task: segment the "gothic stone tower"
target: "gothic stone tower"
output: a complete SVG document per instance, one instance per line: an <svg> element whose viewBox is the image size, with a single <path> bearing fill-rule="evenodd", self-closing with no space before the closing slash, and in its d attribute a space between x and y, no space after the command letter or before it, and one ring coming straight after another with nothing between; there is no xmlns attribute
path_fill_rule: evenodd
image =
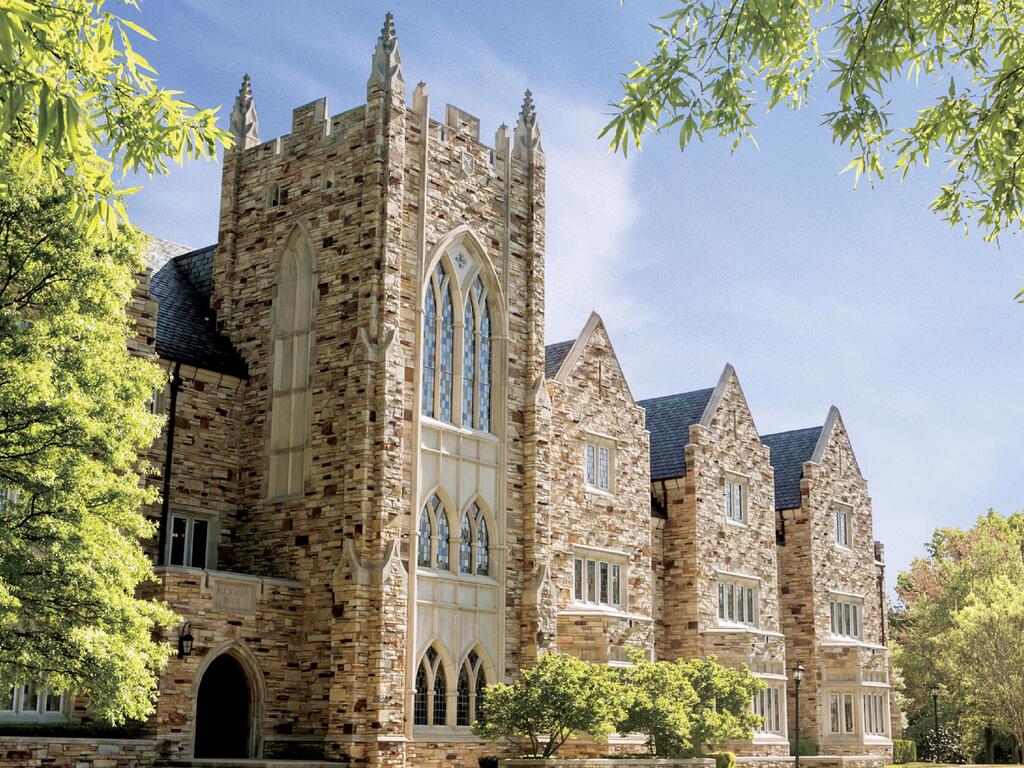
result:
<svg viewBox="0 0 1024 768"><path fill-rule="evenodd" d="M459 741L459 760L470 760L469 725L479 685L505 679L536 652L536 607L524 599L534 572L532 530L546 495L537 489L537 411L532 401L543 384L544 161L535 112L528 92L512 138L502 125L491 148L479 141L479 120L449 104L444 125L429 118L429 91L421 82L408 105L397 37L389 14L374 52L366 103L331 117L324 98L294 110L291 133L261 144L249 80L245 79L231 118L236 145L224 159L219 241L214 258L212 303L220 329L242 354L250 371L238 441L240 481L235 557L240 570L298 580L305 588L295 616L300 643L292 655L305 692L288 727L291 736L323 739L325 753L360 765L455 764L445 758Z"/></svg>

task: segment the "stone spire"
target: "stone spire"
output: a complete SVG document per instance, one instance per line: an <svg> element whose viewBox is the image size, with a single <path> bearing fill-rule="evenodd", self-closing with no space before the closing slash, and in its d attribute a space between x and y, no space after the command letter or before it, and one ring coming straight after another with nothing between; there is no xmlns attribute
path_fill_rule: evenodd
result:
<svg viewBox="0 0 1024 768"><path fill-rule="evenodd" d="M514 132L514 138L513 157L528 163L536 155L543 155L539 128L531 91L526 90L522 107Z"/></svg>
<svg viewBox="0 0 1024 768"><path fill-rule="evenodd" d="M235 100L230 119L230 129L235 141L235 148L241 150L248 149L259 144L259 123L252 95L250 76L245 73L238 95Z"/></svg>
<svg viewBox="0 0 1024 768"><path fill-rule="evenodd" d="M402 71L402 62L392 14L388 11L373 56L370 76L367 83L367 93L376 86L386 90L390 90L393 82L404 83Z"/></svg>

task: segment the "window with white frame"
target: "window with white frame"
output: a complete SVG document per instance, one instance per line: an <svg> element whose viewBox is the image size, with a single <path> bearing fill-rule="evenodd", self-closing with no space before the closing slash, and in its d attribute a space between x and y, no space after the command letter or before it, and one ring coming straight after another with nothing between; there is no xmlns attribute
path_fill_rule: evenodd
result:
<svg viewBox="0 0 1024 768"><path fill-rule="evenodd" d="M30 721L49 720L66 720L65 694L27 684L19 683L0 689L0 720L26 720Z"/></svg>
<svg viewBox="0 0 1024 768"><path fill-rule="evenodd" d="M745 523L747 519L747 491L745 483L739 479L727 477L725 481L725 515L727 520L739 523Z"/></svg>
<svg viewBox="0 0 1024 768"><path fill-rule="evenodd" d="M753 712L762 718L761 723L756 729L759 733L783 735L784 718L782 711L782 704L784 697L782 684L772 683L754 695L752 705Z"/></svg>
<svg viewBox="0 0 1024 768"><path fill-rule="evenodd" d="M851 510L846 506L836 505L833 509L835 540L838 546L847 548L851 547L852 534L851 529Z"/></svg>
<svg viewBox="0 0 1024 768"><path fill-rule="evenodd" d="M857 599L841 597L833 597L830 601L830 632L837 637L857 639L861 639L861 621L862 601Z"/></svg>
<svg viewBox="0 0 1024 768"><path fill-rule="evenodd" d="M612 478L614 470L614 449L610 444L594 442L586 442L585 447L585 483L588 488L608 492L612 492Z"/></svg>
<svg viewBox="0 0 1024 768"><path fill-rule="evenodd" d="M170 533L168 541L167 564L174 565L201 568L206 568L210 528L210 522L206 519L177 514L172 514L170 518Z"/></svg>
<svg viewBox="0 0 1024 768"><path fill-rule="evenodd" d="M718 604L718 615L720 623L739 624L754 627L758 626L758 593L757 586L753 583L734 580L723 577L719 577L717 584Z"/></svg>
<svg viewBox="0 0 1024 768"><path fill-rule="evenodd" d="M863 695L864 731L868 735L886 736L886 722L885 711L886 707L885 696L880 693L867 693Z"/></svg>
<svg viewBox="0 0 1024 768"><path fill-rule="evenodd" d="M624 560L618 561L587 556L583 554L579 554L574 557L574 598L577 603L615 607L622 607L625 602L625 582L624 578L625 566Z"/></svg>
<svg viewBox="0 0 1024 768"><path fill-rule="evenodd" d="M855 734L854 709L854 693L831 693L828 698L829 704L829 733L834 734Z"/></svg>

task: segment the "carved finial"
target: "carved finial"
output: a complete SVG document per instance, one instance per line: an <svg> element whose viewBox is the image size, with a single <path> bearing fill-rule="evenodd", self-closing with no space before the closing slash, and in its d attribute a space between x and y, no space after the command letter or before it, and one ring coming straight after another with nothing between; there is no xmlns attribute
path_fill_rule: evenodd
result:
<svg viewBox="0 0 1024 768"><path fill-rule="evenodd" d="M496 131L494 141L494 148L498 153L503 155L508 152L508 147L509 135L508 126L503 122Z"/></svg>
<svg viewBox="0 0 1024 768"><path fill-rule="evenodd" d="M243 78L241 87L234 103L230 120L230 130L233 135L236 148L242 150L251 148L259 144L259 123L252 94L250 77L246 73Z"/></svg>
<svg viewBox="0 0 1024 768"><path fill-rule="evenodd" d="M372 60L371 74L367 84L368 93L377 85L385 90L390 90L393 82L404 83L402 71L402 62L392 14L387 12Z"/></svg>
<svg viewBox="0 0 1024 768"><path fill-rule="evenodd" d="M537 122L537 118L531 91L526 90L522 107L515 129L513 155L517 159L528 162L535 156L543 154L540 137L540 130Z"/></svg>

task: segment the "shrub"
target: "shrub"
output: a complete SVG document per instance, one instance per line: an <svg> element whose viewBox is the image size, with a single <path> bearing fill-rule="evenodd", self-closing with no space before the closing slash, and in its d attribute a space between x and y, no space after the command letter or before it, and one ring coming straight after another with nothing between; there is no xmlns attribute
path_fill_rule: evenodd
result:
<svg viewBox="0 0 1024 768"><path fill-rule="evenodd" d="M502 739L514 743L521 737L529 741L532 756L550 757L575 733L587 734L596 741L603 741L623 717L622 692L611 671L603 665L589 663L568 655L548 653L541 656L533 668L522 670L514 684L496 684L485 688L480 717L474 725L474 731L485 738L497 740Z"/></svg>
<svg viewBox="0 0 1024 768"><path fill-rule="evenodd" d="M894 764L900 764L917 762L917 745L913 740L907 739L893 739L893 760Z"/></svg>
<svg viewBox="0 0 1024 768"><path fill-rule="evenodd" d="M729 751L719 751L701 755L703 757L709 757L714 759L716 764L716 768L735 768L736 764L736 755Z"/></svg>
<svg viewBox="0 0 1024 768"><path fill-rule="evenodd" d="M961 745L961 740L959 732L950 726L940 725L937 739L934 730L928 731L918 744L918 756L921 761L954 764L964 764L968 761Z"/></svg>
<svg viewBox="0 0 1024 768"><path fill-rule="evenodd" d="M813 740L805 738L801 738L799 742L799 752L800 756L816 756L818 753L817 745ZM797 753L797 745L795 739L790 739L790 755L794 757Z"/></svg>
<svg viewBox="0 0 1024 768"><path fill-rule="evenodd" d="M95 724L75 723L24 723L9 722L0 724L0 736L51 737L86 738L140 738L143 734L143 724L129 724L121 726L115 726L99 723Z"/></svg>

